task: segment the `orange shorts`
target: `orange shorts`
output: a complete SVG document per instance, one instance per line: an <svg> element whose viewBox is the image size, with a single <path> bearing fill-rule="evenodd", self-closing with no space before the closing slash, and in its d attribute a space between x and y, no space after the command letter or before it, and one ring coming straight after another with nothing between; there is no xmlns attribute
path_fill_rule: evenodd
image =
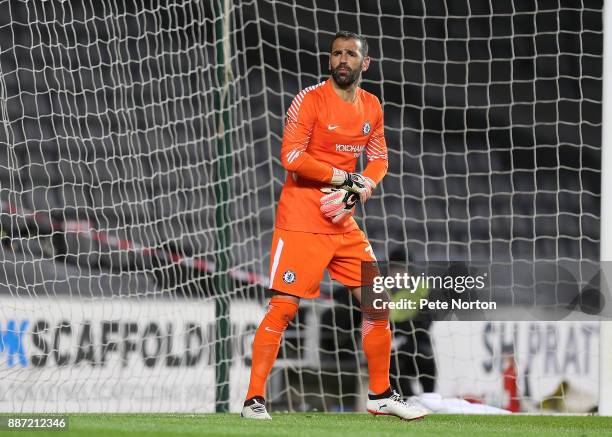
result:
<svg viewBox="0 0 612 437"><path fill-rule="evenodd" d="M362 278L362 262L377 269L375 256L371 247L363 232L357 229L341 234L320 234L292 231L275 228L272 244L270 263L270 289L303 298L314 298L320 295L320 282L323 278L324 270L328 269L332 279L336 280L348 287L355 287L372 284L371 280Z"/></svg>

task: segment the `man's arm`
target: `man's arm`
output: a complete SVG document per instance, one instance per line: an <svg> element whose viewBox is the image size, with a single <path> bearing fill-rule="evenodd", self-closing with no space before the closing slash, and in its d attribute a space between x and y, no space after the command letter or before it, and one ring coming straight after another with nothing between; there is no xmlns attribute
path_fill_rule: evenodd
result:
<svg viewBox="0 0 612 437"><path fill-rule="evenodd" d="M366 146L366 155L368 163L362 174L365 177L370 178L374 183L376 187L387 173L388 165L388 159L387 148L384 133L384 119L381 107L380 112L380 116L372 134Z"/></svg>
<svg viewBox="0 0 612 437"><path fill-rule="evenodd" d="M358 194L362 205L370 198L373 191L386 174L388 167L388 160L386 142L384 136L384 123L382 109L377 101L379 112L379 116L373 132L366 145L366 155L368 162L364 171L362 174L355 173L347 174L344 182L339 185L344 189Z"/></svg>
<svg viewBox="0 0 612 437"><path fill-rule="evenodd" d="M306 152L316 120L316 106L314 101L316 97L308 92L311 88L306 88L295 97L287 113L286 122L281 149L281 163L286 170L297 173L302 178L328 184L332 182L336 169L331 165L318 161Z"/></svg>

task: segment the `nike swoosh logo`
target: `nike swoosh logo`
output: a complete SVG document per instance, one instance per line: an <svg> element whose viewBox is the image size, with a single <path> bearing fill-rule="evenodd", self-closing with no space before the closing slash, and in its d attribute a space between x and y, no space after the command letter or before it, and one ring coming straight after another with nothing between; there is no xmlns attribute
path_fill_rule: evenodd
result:
<svg viewBox="0 0 612 437"><path fill-rule="evenodd" d="M333 130L339 127L339 125L333 125L329 124L328 126L328 130Z"/></svg>
<svg viewBox="0 0 612 437"><path fill-rule="evenodd" d="M282 334L282 332L270 329L267 325L264 329L266 331Z"/></svg>

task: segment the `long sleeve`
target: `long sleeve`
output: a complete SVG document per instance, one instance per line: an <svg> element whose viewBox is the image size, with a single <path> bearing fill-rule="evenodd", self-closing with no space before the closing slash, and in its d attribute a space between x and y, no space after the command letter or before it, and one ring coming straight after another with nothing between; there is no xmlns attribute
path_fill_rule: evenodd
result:
<svg viewBox="0 0 612 437"><path fill-rule="evenodd" d="M316 120L316 111L315 96L311 93L307 92L315 87L309 87L299 93L294 99L287 113L286 121L281 149L281 163L286 170L297 173L300 177L324 183L329 183L333 175L333 168L331 165L318 161L306 152Z"/></svg>
<svg viewBox="0 0 612 437"><path fill-rule="evenodd" d="M381 108L380 116L366 145L366 155L368 163L362 174L371 179L378 185L386 174L388 167L388 159L387 148L384 133L384 119Z"/></svg>

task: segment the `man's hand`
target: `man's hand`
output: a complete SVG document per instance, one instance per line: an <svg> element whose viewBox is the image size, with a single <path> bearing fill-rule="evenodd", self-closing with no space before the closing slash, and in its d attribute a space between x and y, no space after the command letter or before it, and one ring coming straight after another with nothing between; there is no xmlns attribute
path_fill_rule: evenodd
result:
<svg viewBox="0 0 612 437"><path fill-rule="evenodd" d="M365 203L371 196L372 192L376 185L370 178L365 177L358 173L350 173L334 168L334 172L331 183L341 189L358 194L360 202Z"/></svg>
<svg viewBox="0 0 612 437"><path fill-rule="evenodd" d="M340 223L349 218L354 214L356 204L358 200L357 194L341 188L322 188L321 191L326 194L320 198L321 205L320 209L324 216L330 219L335 224Z"/></svg>

